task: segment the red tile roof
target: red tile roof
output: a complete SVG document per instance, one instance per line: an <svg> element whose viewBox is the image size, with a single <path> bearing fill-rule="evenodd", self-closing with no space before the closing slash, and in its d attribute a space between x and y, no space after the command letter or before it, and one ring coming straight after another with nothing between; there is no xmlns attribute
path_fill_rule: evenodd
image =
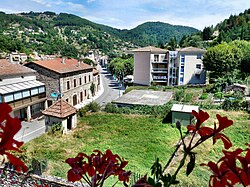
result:
<svg viewBox="0 0 250 187"><path fill-rule="evenodd" d="M98 70L94 68L93 71L93 75L96 75L100 72Z"/></svg>
<svg viewBox="0 0 250 187"><path fill-rule="evenodd" d="M54 58L56 59L45 60L29 62L36 64L45 68L61 74L65 73L78 71L88 69L93 69L93 67L89 65L82 62L80 62L76 59L66 59L65 57L64 61L62 58Z"/></svg>
<svg viewBox="0 0 250 187"><path fill-rule="evenodd" d="M23 66L19 64L13 64L4 59L0 59L0 75L1 77L12 76L18 75L33 74L35 73L35 71L27 67Z"/></svg>
<svg viewBox="0 0 250 187"><path fill-rule="evenodd" d="M71 105L62 99L60 99L48 108L41 112L45 115L52 116L59 118L65 118L71 115L76 113L76 108L75 108Z"/></svg>

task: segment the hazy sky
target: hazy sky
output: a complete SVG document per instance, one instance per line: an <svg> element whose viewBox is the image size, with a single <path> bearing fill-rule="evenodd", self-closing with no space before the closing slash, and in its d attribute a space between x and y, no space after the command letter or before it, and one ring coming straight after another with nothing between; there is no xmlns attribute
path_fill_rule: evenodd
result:
<svg viewBox="0 0 250 187"><path fill-rule="evenodd" d="M250 8L250 0L1 0L0 5L0 11L3 11L7 13L13 13L28 12L32 11L37 12L52 11L58 13L62 12L74 14L94 22L110 26L121 29L131 29L144 22L149 21L159 21L176 25L180 25L191 26L201 30L206 26L216 25L219 22L227 18L232 14L238 14L246 9Z"/></svg>

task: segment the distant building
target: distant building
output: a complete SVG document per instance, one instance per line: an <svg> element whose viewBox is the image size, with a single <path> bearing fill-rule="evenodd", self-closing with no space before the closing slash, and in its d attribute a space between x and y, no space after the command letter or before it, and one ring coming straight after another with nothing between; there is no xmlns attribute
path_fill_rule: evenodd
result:
<svg viewBox="0 0 250 187"><path fill-rule="evenodd" d="M56 100L60 98L64 99L66 101L70 104L74 106L82 102L86 99L92 97L90 89L92 82L96 87L95 92L99 89L100 82L99 79L99 72L97 71L91 66L75 59L55 58L56 59L38 61L34 61L26 64L26 66L31 68L37 71L37 78L46 85L46 94L48 98L48 107Z"/></svg>
<svg viewBox="0 0 250 187"><path fill-rule="evenodd" d="M11 52L7 58L8 59L10 63L21 63L21 64L25 62L28 58L28 57L25 53Z"/></svg>
<svg viewBox="0 0 250 187"><path fill-rule="evenodd" d="M203 68L202 60L205 50L197 48L191 47L175 50L177 51L170 51L163 49L157 48L152 46L148 46L143 48L135 49L131 51L134 55L134 84L143 85L149 85L153 84L162 85L174 85L197 84L205 84L205 78L206 80L205 72Z"/></svg>
<svg viewBox="0 0 250 187"><path fill-rule="evenodd" d="M46 96L45 84L41 82L36 80L35 71L31 69L18 64L13 64L5 60L0 60L0 103L7 103L11 106L13 111L12 115L17 117L22 120L26 119L28 121L33 117L40 113L41 110L44 110L45 106Z"/></svg>

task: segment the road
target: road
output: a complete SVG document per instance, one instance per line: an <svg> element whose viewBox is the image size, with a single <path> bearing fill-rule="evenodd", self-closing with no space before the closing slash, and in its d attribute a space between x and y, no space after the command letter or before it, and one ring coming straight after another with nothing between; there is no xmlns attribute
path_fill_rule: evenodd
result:
<svg viewBox="0 0 250 187"><path fill-rule="evenodd" d="M119 84L113 79L112 75L107 72L106 68L102 68L101 71L101 79L104 91L102 95L98 97L95 101L102 106L103 106L108 103L111 102L116 99L120 96L121 96L124 89L119 90Z"/></svg>

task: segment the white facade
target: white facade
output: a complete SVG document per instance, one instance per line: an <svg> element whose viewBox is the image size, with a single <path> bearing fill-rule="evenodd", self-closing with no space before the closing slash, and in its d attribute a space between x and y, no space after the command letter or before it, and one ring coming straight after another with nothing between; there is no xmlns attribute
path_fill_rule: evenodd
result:
<svg viewBox="0 0 250 187"><path fill-rule="evenodd" d="M202 60L205 50L197 48L191 47L186 48L174 51L169 51L149 46L148 47L132 50L134 57L134 84L143 85L149 85L153 84L162 85L174 85L197 84L205 84L206 75L203 66Z"/></svg>

